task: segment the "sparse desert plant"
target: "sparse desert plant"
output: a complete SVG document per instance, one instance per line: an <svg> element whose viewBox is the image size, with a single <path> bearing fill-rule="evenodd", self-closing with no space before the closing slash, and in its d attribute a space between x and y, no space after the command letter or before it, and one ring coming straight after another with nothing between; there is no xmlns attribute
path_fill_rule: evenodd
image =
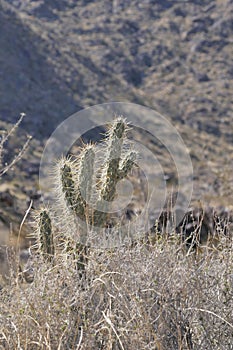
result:
<svg viewBox="0 0 233 350"><path fill-rule="evenodd" d="M3 224L0 228L0 279L6 280L13 271L15 273L20 270L23 270L21 265L22 261L28 259L29 255L27 251L19 251L20 241L21 243L21 237L10 237L10 233L8 228L5 228L5 219L0 210L0 220ZM32 137L28 136L21 149L17 149L12 156L8 154L9 150L7 146L9 139L15 136L14 134L20 125L25 115L22 112L17 122L10 128L5 127L0 130L0 179L5 174L21 159L25 152ZM5 159L5 155L7 159L11 158L6 163ZM10 252L11 259L8 257ZM4 198L4 192L2 198L0 199ZM6 205L3 202L2 205ZM10 201L12 200L10 197ZM1 288L1 281L0 286Z"/></svg>
<svg viewBox="0 0 233 350"><path fill-rule="evenodd" d="M5 145L9 138L14 134L16 130L19 126L23 119L25 115L24 113L21 113L20 117L18 120L12 127L9 131L4 130L0 130L0 177L3 175L18 162L24 153L27 148L31 138L29 135L26 141L22 147L15 156L11 160L11 161L6 164L3 163L3 157L5 149Z"/></svg>

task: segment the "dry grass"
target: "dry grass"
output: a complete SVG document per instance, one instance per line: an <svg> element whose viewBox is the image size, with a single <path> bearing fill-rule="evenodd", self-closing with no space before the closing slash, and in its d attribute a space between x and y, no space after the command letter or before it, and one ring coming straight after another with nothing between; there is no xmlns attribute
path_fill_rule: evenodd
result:
<svg viewBox="0 0 233 350"><path fill-rule="evenodd" d="M233 349L233 261L232 238L221 236L219 249L206 249L199 255L185 251L184 245L176 236L169 239L158 239L154 245L138 244L133 247L120 247L115 250L90 250L85 272L80 278L73 255L56 255L54 265L43 261L41 255L35 255L32 260L34 271L34 282L27 285L21 282L19 275L12 274L6 286L0 292L0 343L3 349L115 349L119 350L144 349L157 349L155 350L180 349Z"/></svg>

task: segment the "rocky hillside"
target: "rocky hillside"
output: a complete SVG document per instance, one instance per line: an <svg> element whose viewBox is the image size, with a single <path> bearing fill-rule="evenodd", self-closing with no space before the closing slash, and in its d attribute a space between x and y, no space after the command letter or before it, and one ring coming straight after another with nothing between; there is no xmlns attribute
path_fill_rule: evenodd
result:
<svg viewBox="0 0 233 350"><path fill-rule="evenodd" d="M180 1L164 0L147 0L143 1L113 0L88 1L62 0L58 1L0 0L0 117L5 122L15 122L20 112L27 113L21 134L26 131L34 136L34 145L45 140L59 123L74 112L91 105L112 101L129 101L151 107L162 113L177 127L190 151L194 167L194 198L212 201L217 205L232 205L233 125L233 102L232 98L233 82L232 56L233 52L233 0ZM25 176L29 168L25 159L20 163L16 182L27 187L35 187L33 177ZM39 162L39 154L33 145L26 160L35 167ZM15 174L10 174L11 181Z"/></svg>
<svg viewBox="0 0 233 350"><path fill-rule="evenodd" d="M232 65L233 43L233 4L231 0L179 1L166 0L130 1L117 0L110 2L106 0L96 1L38 1L2 0L0 12L1 51L0 56L1 77L0 88L1 98L0 115L5 119L15 120L16 114L22 111L28 114L28 129L37 135L49 133L57 122L64 119L71 113L83 107L114 100L125 100L139 103L153 107L162 112L175 122L184 123L200 131L207 131L232 143L233 104L232 99L233 77ZM52 126L48 127L48 117Z"/></svg>

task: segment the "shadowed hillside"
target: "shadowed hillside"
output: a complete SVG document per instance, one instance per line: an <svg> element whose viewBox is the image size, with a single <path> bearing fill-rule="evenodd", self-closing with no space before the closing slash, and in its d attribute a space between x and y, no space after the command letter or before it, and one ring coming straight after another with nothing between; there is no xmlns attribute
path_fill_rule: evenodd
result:
<svg viewBox="0 0 233 350"><path fill-rule="evenodd" d="M48 48L48 44L41 37L31 30L17 14L9 9L4 4L0 4L0 44L1 48L0 55L0 73L1 77L0 88L1 104L0 111L1 119L8 121L15 122L20 112L27 112L28 116L26 124L22 124L28 132L38 137L42 134L47 137L54 129L58 122L71 113L77 110L78 106L69 95L67 90L56 77L55 68L49 61L47 56Z"/></svg>
<svg viewBox="0 0 233 350"><path fill-rule="evenodd" d="M2 1L1 20L1 39L2 55L1 64L3 77L1 81L2 99L0 114L11 119L18 109L28 112L35 123L41 123L40 131L46 133L43 123L49 114L51 124L57 125L55 120L61 120L77 109L99 103L115 100L126 100L150 106L164 113L176 123L185 123L199 131L205 131L232 143L232 128L233 110L231 94L232 88L232 61L233 5L231 0L201 1L136 1L132 2L126 1L73 1L66 0L58 2L46 1Z"/></svg>

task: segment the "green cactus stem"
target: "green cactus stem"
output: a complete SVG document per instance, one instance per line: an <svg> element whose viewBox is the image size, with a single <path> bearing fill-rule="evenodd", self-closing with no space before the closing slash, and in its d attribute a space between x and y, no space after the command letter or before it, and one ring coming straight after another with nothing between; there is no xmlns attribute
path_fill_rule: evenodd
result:
<svg viewBox="0 0 233 350"><path fill-rule="evenodd" d="M127 125L125 121L122 117L118 117L113 123L108 133L107 142L106 140L107 148L107 160L102 170L100 192L100 196L99 200L97 204L97 209L94 213L94 224L98 226L102 226L106 223L108 215L107 210L109 204L108 203L113 201L115 197L116 193L116 187L118 182L122 179L126 177L131 170L133 166L136 159L137 155L135 151L131 151L126 154L122 160L122 151L124 142L126 139Z"/></svg>
<svg viewBox="0 0 233 350"><path fill-rule="evenodd" d="M44 257L49 260L53 260L52 259L54 255L54 245L53 238L52 225L50 217L48 211L45 209L40 212L38 225L39 235L40 246L41 252Z"/></svg>
<svg viewBox="0 0 233 350"><path fill-rule="evenodd" d="M81 192L74 179L74 174L75 166L74 162L72 163L68 158L67 160L63 160L63 165L62 163L60 168L61 182L61 186L62 190L65 200L66 204L70 210L78 216L79 217L84 219L85 215L86 202L82 196Z"/></svg>
<svg viewBox="0 0 233 350"><path fill-rule="evenodd" d="M94 146L92 145L86 145L82 150L82 151L79 158L78 185L79 191L82 196L83 199L88 203L90 202L93 187L93 183L94 165L95 157Z"/></svg>
<svg viewBox="0 0 233 350"><path fill-rule="evenodd" d="M120 180L126 177L132 169L135 164L135 162L137 158L137 153L134 151L129 151L124 158L122 162L121 166L119 170L119 180Z"/></svg>
<svg viewBox="0 0 233 350"><path fill-rule="evenodd" d="M105 167L103 168L101 181L102 183L101 195L101 199L108 202L113 201L115 196L116 190L116 186L119 179L119 165L121 157L122 147L125 135L126 128L126 124L123 118L117 118L113 123L112 127L109 129L107 141L107 159Z"/></svg>

